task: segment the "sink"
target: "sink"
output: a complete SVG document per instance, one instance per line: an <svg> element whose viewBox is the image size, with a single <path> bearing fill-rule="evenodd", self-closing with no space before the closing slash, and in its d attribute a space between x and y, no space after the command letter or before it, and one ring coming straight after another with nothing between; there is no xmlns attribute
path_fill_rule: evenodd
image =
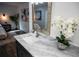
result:
<svg viewBox="0 0 79 59"><path fill-rule="evenodd" d="M46 41L46 39L43 37L42 36L36 37L34 33L31 33L27 34L24 38L23 36L23 40L29 44L32 44L40 40L41 41L47 42ZM48 41L49 40L47 40L47 41Z"/></svg>
<svg viewBox="0 0 79 59"><path fill-rule="evenodd" d="M33 44L34 42L38 41L37 37L34 36L33 33L29 33L26 37L23 38L24 41L29 44Z"/></svg>
<svg viewBox="0 0 79 59"><path fill-rule="evenodd" d="M34 33L28 33L26 34L21 35L15 37L22 40L24 40L24 42L28 43L26 44L34 45L40 42L42 43L49 44L53 42L54 41L50 41L50 39L47 39L46 36L40 35L37 37L36 36Z"/></svg>
<svg viewBox="0 0 79 59"><path fill-rule="evenodd" d="M27 43L29 44L38 43L38 41L41 42L46 43L50 44L48 43L52 43L53 42L49 40L51 39L48 39L42 35L39 35L37 38L34 33L27 33L29 34L18 35L20 36L16 36L14 37L20 39L18 40L23 40Z"/></svg>

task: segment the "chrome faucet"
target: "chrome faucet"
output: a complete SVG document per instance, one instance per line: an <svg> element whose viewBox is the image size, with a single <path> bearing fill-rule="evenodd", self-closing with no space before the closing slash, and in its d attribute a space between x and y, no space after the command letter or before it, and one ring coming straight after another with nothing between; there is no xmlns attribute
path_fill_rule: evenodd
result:
<svg viewBox="0 0 79 59"><path fill-rule="evenodd" d="M36 33L36 37L39 37L39 34L37 30Z"/></svg>
<svg viewBox="0 0 79 59"><path fill-rule="evenodd" d="M38 31L40 30L40 26L36 23L34 23L34 33L36 31L35 35L36 33L36 37L39 37L39 35Z"/></svg>
<svg viewBox="0 0 79 59"><path fill-rule="evenodd" d="M35 31L34 29L33 33L34 33L36 37L39 37L39 35L38 31Z"/></svg>

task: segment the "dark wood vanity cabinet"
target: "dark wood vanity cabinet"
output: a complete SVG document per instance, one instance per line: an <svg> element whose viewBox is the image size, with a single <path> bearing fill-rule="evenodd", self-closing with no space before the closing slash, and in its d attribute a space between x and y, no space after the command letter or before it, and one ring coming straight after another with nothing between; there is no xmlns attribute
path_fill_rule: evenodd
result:
<svg viewBox="0 0 79 59"><path fill-rule="evenodd" d="M16 41L17 53L17 57L33 57L21 44L17 41Z"/></svg>

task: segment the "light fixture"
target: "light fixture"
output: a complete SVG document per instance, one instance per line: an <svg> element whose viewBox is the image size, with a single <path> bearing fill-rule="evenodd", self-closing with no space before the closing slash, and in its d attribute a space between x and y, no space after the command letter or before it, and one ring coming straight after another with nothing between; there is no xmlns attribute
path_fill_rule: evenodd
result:
<svg viewBox="0 0 79 59"><path fill-rule="evenodd" d="M2 15L5 16L5 14Z"/></svg>
<svg viewBox="0 0 79 59"><path fill-rule="evenodd" d="M4 13L1 15L1 20L3 21L7 21L8 19L8 15Z"/></svg>

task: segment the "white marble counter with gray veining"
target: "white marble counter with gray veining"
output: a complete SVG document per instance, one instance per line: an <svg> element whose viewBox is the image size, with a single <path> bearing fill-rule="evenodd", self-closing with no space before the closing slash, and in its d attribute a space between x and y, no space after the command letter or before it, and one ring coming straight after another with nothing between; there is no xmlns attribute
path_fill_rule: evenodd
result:
<svg viewBox="0 0 79 59"><path fill-rule="evenodd" d="M38 57L78 57L79 55L79 48L78 47L72 46L65 50L60 50L57 48L56 41L52 39L48 39L47 37L40 36L37 38L33 35L32 37L32 35L28 33L29 34L17 35L19 36L14 36L19 43L33 56Z"/></svg>

